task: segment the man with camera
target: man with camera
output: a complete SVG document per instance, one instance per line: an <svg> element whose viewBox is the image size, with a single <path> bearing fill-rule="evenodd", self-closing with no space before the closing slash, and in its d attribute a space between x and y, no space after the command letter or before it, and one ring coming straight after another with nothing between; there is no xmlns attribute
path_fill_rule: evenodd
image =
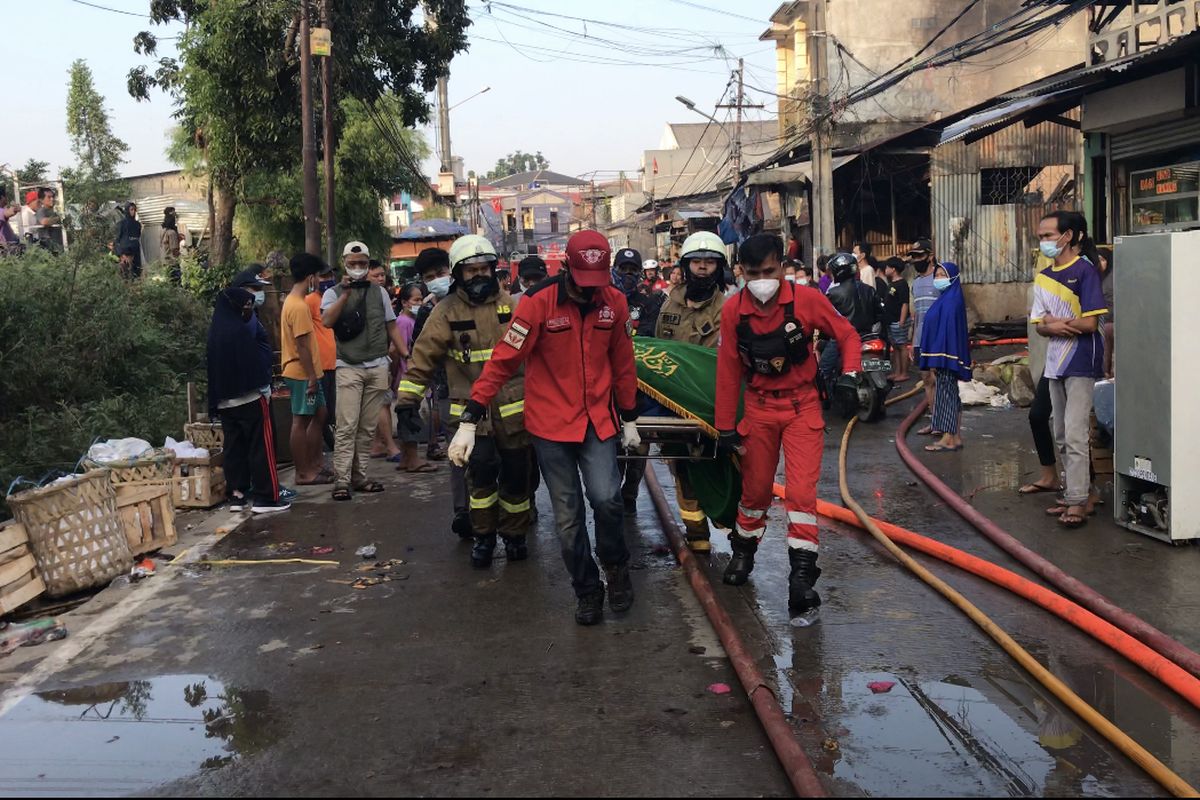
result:
<svg viewBox="0 0 1200 800"><path fill-rule="evenodd" d="M396 315L385 289L368 280L370 257L367 245L353 240L343 248L344 276L340 284L324 292L321 305L323 324L334 330L337 352L336 369L337 385L336 398L337 420L334 455L335 480L333 498L339 501L351 500L351 491L378 493L385 490L381 482L368 480L366 470L380 410L388 390L389 355L405 358L409 355L407 346L394 323Z"/></svg>

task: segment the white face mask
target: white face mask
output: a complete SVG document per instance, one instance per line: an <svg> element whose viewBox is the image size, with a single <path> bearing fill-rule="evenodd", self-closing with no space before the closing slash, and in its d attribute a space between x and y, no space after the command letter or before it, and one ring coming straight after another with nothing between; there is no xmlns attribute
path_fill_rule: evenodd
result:
<svg viewBox="0 0 1200 800"><path fill-rule="evenodd" d="M796 282L800 285L806 286L810 283L807 277L797 277Z"/></svg>
<svg viewBox="0 0 1200 800"><path fill-rule="evenodd" d="M356 281L361 280L367 276L368 268L358 269L347 268L347 273L351 279Z"/></svg>
<svg viewBox="0 0 1200 800"><path fill-rule="evenodd" d="M778 293L780 286L780 281L777 279L759 279L747 281L746 287L759 302L766 303Z"/></svg>
<svg viewBox="0 0 1200 800"><path fill-rule="evenodd" d="M432 294L439 299L443 298L448 294L451 283L451 276L440 276L428 282L427 287Z"/></svg>

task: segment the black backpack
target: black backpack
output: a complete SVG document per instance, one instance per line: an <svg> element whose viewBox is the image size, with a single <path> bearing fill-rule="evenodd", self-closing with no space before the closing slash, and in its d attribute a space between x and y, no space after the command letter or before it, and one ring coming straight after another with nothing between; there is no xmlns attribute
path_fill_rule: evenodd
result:
<svg viewBox="0 0 1200 800"><path fill-rule="evenodd" d="M349 341L358 337L365 330L367 319L367 297L372 287L368 285L362 293L360 301L351 308L349 300L346 307L334 324L333 329L336 338L340 341Z"/></svg>

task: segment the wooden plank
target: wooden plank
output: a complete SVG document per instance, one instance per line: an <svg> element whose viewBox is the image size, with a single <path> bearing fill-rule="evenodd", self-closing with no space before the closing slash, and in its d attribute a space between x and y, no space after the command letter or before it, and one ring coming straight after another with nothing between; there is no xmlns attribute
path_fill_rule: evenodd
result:
<svg viewBox="0 0 1200 800"><path fill-rule="evenodd" d="M27 544L23 544L8 550L0 553L0 567L22 558L31 552Z"/></svg>
<svg viewBox="0 0 1200 800"><path fill-rule="evenodd" d="M134 485L116 485L116 504L118 508L123 508L140 503L149 502L165 494L169 494L171 490L170 484L164 483L160 484Z"/></svg>
<svg viewBox="0 0 1200 800"><path fill-rule="evenodd" d="M32 570L36 568L36 562L32 554L27 554L22 558L3 567L0 567L0 587L7 586Z"/></svg>
<svg viewBox="0 0 1200 800"><path fill-rule="evenodd" d="M36 576L33 580L14 592L7 594L0 594L0 616L9 613L29 601L44 593L46 588L41 578Z"/></svg>
<svg viewBox="0 0 1200 800"><path fill-rule="evenodd" d="M0 529L0 554L17 546L28 542L28 536L23 524L15 522Z"/></svg>

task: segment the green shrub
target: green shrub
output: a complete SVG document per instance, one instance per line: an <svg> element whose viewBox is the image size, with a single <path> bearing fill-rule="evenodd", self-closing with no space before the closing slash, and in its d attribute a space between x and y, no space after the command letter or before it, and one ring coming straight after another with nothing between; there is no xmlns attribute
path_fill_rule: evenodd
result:
<svg viewBox="0 0 1200 800"><path fill-rule="evenodd" d="M18 259L0 259L0 421L0 489L6 489L17 476L36 480L52 469L70 471L94 439L135 436L160 444L166 435L180 436L186 416L186 382L203 382L209 307L190 292L157 279L130 284L120 278L113 261L102 257L78 258L32 253Z"/></svg>

